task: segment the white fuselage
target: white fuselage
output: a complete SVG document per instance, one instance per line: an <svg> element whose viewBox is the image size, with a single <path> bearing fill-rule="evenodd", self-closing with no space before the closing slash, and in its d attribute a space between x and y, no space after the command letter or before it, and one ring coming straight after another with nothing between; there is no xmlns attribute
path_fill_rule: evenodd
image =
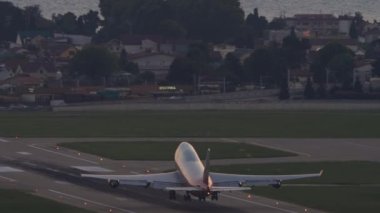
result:
<svg viewBox="0 0 380 213"><path fill-rule="evenodd" d="M186 142L182 142L178 147L175 153L175 162L180 172L189 185L195 187L199 187L207 191L212 187L212 181L210 177L208 177L208 184L204 182L204 172L205 168L198 155L192 145Z"/></svg>

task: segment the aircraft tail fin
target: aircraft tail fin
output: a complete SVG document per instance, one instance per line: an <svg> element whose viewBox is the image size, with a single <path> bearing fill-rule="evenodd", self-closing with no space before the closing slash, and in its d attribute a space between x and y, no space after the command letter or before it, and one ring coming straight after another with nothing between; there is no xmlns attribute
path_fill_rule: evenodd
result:
<svg viewBox="0 0 380 213"><path fill-rule="evenodd" d="M203 182L208 185L209 185L209 179L210 163L210 150L211 152L210 147L207 151L204 167Z"/></svg>

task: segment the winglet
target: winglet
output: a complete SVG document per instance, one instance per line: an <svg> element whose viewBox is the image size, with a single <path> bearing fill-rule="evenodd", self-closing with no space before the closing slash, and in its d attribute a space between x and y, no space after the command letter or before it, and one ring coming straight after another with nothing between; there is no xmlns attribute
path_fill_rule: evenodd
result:
<svg viewBox="0 0 380 213"><path fill-rule="evenodd" d="M210 150L211 152L210 148L208 148L205 161L204 167L203 182L208 185L209 185L209 176L210 160Z"/></svg>

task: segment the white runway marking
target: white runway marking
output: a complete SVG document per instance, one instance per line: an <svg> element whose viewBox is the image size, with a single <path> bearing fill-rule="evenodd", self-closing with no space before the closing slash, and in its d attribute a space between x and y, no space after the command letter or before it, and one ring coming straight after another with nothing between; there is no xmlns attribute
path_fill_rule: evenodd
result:
<svg viewBox="0 0 380 213"><path fill-rule="evenodd" d="M288 213L297 213L297 212L281 208L265 204L249 200L243 199L236 197L228 195L223 194L219 195L221 196L232 199L237 200L248 203L261 206L277 210Z"/></svg>
<svg viewBox="0 0 380 213"><path fill-rule="evenodd" d="M311 157L311 154L303 152L299 152L294 150L283 148L275 146L267 145L268 144L263 144L259 142L253 141L252 141L248 143L259 146L268 148L282 151L293 153L297 154L301 156Z"/></svg>
<svg viewBox="0 0 380 213"><path fill-rule="evenodd" d="M53 181L56 183L62 185L70 185L70 183L69 182L61 181Z"/></svg>
<svg viewBox="0 0 380 213"><path fill-rule="evenodd" d="M43 151L54 154L62 156L73 159L82 161L87 162L93 164L98 164L97 162L91 161L86 159L80 158L65 154L57 152L42 148L38 147L37 146L33 144L34 145L30 145L28 146L42 151Z"/></svg>
<svg viewBox="0 0 380 213"><path fill-rule="evenodd" d="M113 172L113 170L107 169L102 167L94 166L72 166L70 167L75 168L83 171L92 172Z"/></svg>
<svg viewBox="0 0 380 213"><path fill-rule="evenodd" d="M7 143L10 141L0 138L0 142Z"/></svg>
<svg viewBox="0 0 380 213"><path fill-rule="evenodd" d="M132 213L136 213L132 211L112 206L102 203L94 201L89 200L78 196L72 195L57 191L50 189L48 190L51 192L60 195L70 198L78 200L83 201L94 204L100 206L112 209L118 210L123 212Z"/></svg>
<svg viewBox="0 0 380 213"><path fill-rule="evenodd" d="M23 172L23 170L18 169L6 166L0 166L0 173L6 173L19 172Z"/></svg>
<svg viewBox="0 0 380 213"><path fill-rule="evenodd" d="M33 153L25 152L17 152L17 154L24 155L31 155Z"/></svg>
<svg viewBox="0 0 380 213"><path fill-rule="evenodd" d="M14 179L2 176L0 176L0 179L2 179L12 182L16 182L16 180Z"/></svg>

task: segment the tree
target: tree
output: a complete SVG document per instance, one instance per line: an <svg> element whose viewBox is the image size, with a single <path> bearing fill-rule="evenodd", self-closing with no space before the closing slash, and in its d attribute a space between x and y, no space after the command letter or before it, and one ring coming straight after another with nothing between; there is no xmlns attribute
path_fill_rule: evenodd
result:
<svg viewBox="0 0 380 213"><path fill-rule="evenodd" d="M286 100L290 98L288 83L287 79L285 78L283 78L283 80L281 82L280 88L279 99L282 100Z"/></svg>
<svg viewBox="0 0 380 213"><path fill-rule="evenodd" d="M137 64L128 60L128 55L124 48L120 54L118 62L119 66L122 70L132 74L138 74L139 72L139 68Z"/></svg>
<svg viewBox="0 0 380 213"><path fill-rule="evenodd" d="M104 48L96 46L87 47L75 55L70 64L70 70L72 75L77 76L85 76L93 80L100 80L108 78L112 73L116 72L118 68L117 59L112 53L108 52L108 50Z"/></svg>
<svg viewBox="0 0 380 213"><path fill-rule="evenodd" d="M8 2L0 2L0 41L16 41L17 33L22 30L25 30L25 18L22 10L14 6L12 3Z"/></svg>
<svg viewBox="0 0 380 213"><path fill-rule="evenodd" d="M352 20L349 30L349 34L352 39L358 39L359 35L358 34L357 27L355 23L355 20Z"/></svg>
<svg viewBox="0 0 380 213"><path fill-rule="evenodd" d="M353 39L357 39L363 33L366 22L365 22L361 13L360 12L356 12L354 17L350 26L349 33L350 37Z"/></svg>
<svg viewBox="0 0 380 213"><path fill-rule="evenodd" d="M244 77L244 72L243 67L240 62L239 58L237 58L234 54L230 53L228 53L225 58L220 68L219 68L223 77L225 77L226 81L230 82L236 85L242 81Z"/></svg>
<svg viewBox="0 0 380 213"><path fill-rule="evenodd" d="M286 22L285 19L281 18L275 18L268 24L268 28L272 30L280 30L285 29L287 25L286 26Z"/></svg>
<svg viewBox="0 0 380 213"><path fill-rule="evenodd" d="M238 0L167 0L163 1L145 0L100 0L99 6L104 18L104 26L102 32L102 36L110 36L122 33L139 34L162 34L162 25L166 25L165 28L175 34L185 32L189 38L215 42L221 42L235 37L244 21L244 13ZM171 20L171 23L167 23L166 20Z"/></svg>
<svg viewBox="0 0 380 213"><path fill-rule="evenodd" d="M67 12L66 14L62 15L61 14L55 15L54 13L53 18L53 22L55 23L57 30L58 31L64 33L70 34L74 34L78 33L78 29L77 18L75 14L71 12Z"/></svg>
<svg viewBox="0 0 380 213"><path fill-rule="evenodd" d="M290 33L289 36L288 36L283 39L283 43L282 48L284 49L287 59L288 63L288 67L291 68L297 67L299 66L306 61L306 51L310 46L308 42L308 40L302 39L304 40L300 40L297 36L294 28L292 28Z"/></svg>
<svg viewBox="0 0 380 213"><path fill-rule="evenodd" d="M354 54L351 50L344 46L338 43L331 43L319 50L316 56L311 65L311 70L314 75L314 80L319 84L326 84L327 77L326 74L332 72L336 72L349 74L347 70L345 73L344 69L347 68L351 71L352 62L351 60ZM336 78L335 81L341 82L346 79L340 79L341 75L340 74L336 75L334 74ZM342 64L341 59L349 63L350 64ZM340 54L341 56L334 58ZM334 68L334 71L329 70ZM334 62L330 62L333 60L334 59ZM330 79L330 74L329 77Z"/></svg>
<svg viewBox="0 0 380 213"><path fill-rule="evenodd" d="M272 87L273 86L280 86L284 77L287 73L287 61L285 52L282 48L274 47L270 47L272 48L260 49L256 50L251 56L244 61L245 79L247 81L255 82L256 84L260 84L264 83L263 87L264 86Z"/></svg>
<svg viewBox="0 0 380 213"><path fill-rule="evenodd" d="M378 77L380 77L380 58L378 59L374 62L372 66L373 66L373 70L372 70L374 75Z"/></svg>
<svg viewBox="0 0 380 213"><path fill-rule="evenodd" d="M267 28L268 22L264 16L259 16L259 13L257 8L255 8L253 14L252 13L247 16L245 23L252 31L255 37L262 37L263 35L264 30Z"/></svg>
<svg viewBox="0 0 380 213"><path fill-rule="evenodd" d="M380 59L380 39L378 39L374 41L369 44L366 48L366 57L372 59Z"/></svg>
<svg viewBox="0 0 380 213"><path fill-rule="evenodd" d="M84 35L91 36L95 34L100 24L100 19L98 15L98 12L90 10L87 14L79 16L77 20L77 24L79 32L79 33Z"/></svg>
<svg viewBox="0 0 380 213"><path fill-rule="evenodd" d="M162 22L161 20L159 27L159 31L161 35L167 38L171 38L178 39L186 36L187 33L185 28L176 21L172 20L163 20Z"/></svg>
<svg viewBox="0 0 380 213"><path fill-rule="evenodd" d="M362 93L363 91L363 86L361 82L358 77L356 77L354 85L354 90L359 93Z"/></svg>
<svg viewBox="0 0 380 213"><path fill-rule="evenodd" d="M352 55L348 53L341 53L343 54L338 54L333 57L329 62L327 66L327 68L329 71L329 78L332 82L339 83L346 89L350 88L353 76L354 60Z"/></svg>
<svg viewBox="0 0 380 213"><path fill-rule="evenodd" d="M149 71L148 71L141 73L138 77L138 81L143 82L147 84L148 83L153 83L155 82L155 78L156 78L154 73Z"/></svg>
<svg viewBox="0 0 380 213"><path fill-rule="evenodd" d="M315 92L312 82L310 78L308 78L307 83L305 87L304 96L307 99L314 99L315 97Z"/></svg>
<svg viewBox="0 0 380 213"><path fill-rule="evenodd" d="M194 69L194 65L191 59L185 57L181 57L175 59L170 67L169 73L167 77L167 80L172 83L179 84L193 84L194 82L194 78L196 74L196 69Z"/></svg>

